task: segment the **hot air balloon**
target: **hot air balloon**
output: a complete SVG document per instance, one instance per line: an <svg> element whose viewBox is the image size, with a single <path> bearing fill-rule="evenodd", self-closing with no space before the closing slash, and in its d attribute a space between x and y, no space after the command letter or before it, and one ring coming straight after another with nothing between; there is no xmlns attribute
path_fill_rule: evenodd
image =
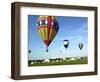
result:
<svg viewBox="0 0 100 82"><path fill-rule="evenodd" d="M37 21L38 32L40 36L45 44L47 48L46 50L48 53L48 48L50 44L56 35L59 29L59 25L57 20L56 17L52 16L39 16L38 20Z"/></svg>
<svg viewBox="0 0 100 82"><path fill-rule="evenodd" d="M80 50L82 50L83 46L82 42L81 44L80 42L79 45Z"/></svg>
<svg viewBox="0 0 100 82"><path fill-rule="evenodd" d="M31 50L29 50L28 53L31 53Z"/></svg>
<svg viewBox="0 0 100 82"><path fill-rule="evenodd" d="M66 50L69 44L69 41L67 40L63 40L64 48L65 46Z"/></svg>

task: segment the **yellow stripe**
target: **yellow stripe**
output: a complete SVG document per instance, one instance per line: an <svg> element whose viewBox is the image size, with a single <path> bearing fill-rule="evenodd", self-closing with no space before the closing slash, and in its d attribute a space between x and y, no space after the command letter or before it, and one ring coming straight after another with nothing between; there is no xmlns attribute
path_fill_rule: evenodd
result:
<svg viewBox="0 0 100 82"><path fill-rule="evenodd" d="M43 38L44 41L45 39L45 37L44 28L40 28Z"/></svg>
<svg viewBox="0 0 100 82"><path fill-rule="evenodd" d="M40 20L43 16L39 16Z"/></svg>
<svg viewBox="0 0 100 82"><path fill-rule="evenodd" d="M42 36L43 41L44 39L43 28L40 28L40 29Z"/></svg>
<svg viewBox="0 0 100 82"><path fill-rule="evenodd" d="M52 35L51 37L52 32L52 28L51 26L50 31L49 40L51 40L51 39Z"/></svg>
<svg viewBox="0 0 100 82"><path fill-rule="evenodd" d="M48 16L45 16L45 18L46 20Z"/></svg>
<svg viewBox="0 0 100 82"><path fill-rule="evenodd" d="M51 37L51 42L53 40L56 34L56 32L53 28L52 30Z"/></svg>
<svg viewBox="0 0 100 82"><path fill-rule="evenodd" d="M54 18L56 17L52 16L52 20L54 20Z"/></svg>
<svg viewBox="0 0 100 82"><path fill-rule="evenodd" d="M38 32L41 38L43 38L41 31L41 29L38 29Z"/></svg>
<svg viewBox="0 0 100 82"><path fill-rule="evenodd" d="M44 40L46 39L46 33L45 26L43 26L43 30Z"/></svg>

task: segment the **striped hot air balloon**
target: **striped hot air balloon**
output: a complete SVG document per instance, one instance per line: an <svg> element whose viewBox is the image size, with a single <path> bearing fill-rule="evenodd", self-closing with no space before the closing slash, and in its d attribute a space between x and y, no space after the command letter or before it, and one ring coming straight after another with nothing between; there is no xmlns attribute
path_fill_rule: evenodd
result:
<svg viewBox="0 0 100 82"><path fill-rule="evenodd" d="M48 53L48 47L56 35L59 29L59 25L57 19L53 16L39 16L38 20L37 21L37 25L39 34L43 40L47 48L46 52L47 51Z"/></svg>

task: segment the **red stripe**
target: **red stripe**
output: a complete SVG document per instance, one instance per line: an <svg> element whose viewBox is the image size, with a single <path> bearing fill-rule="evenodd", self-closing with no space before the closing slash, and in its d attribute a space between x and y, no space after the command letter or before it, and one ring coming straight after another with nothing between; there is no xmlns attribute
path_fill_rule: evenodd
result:
<svg viewBox="0 0 100 82"><path fill-rule="evenodd" d="M49 40L44 40L45 45L46 43L47 48L51 42L50 40L48 41Z"/></svg>
<svg viewBox="0 0 100 82"><path fill-rule="evenodd" d="M48 39L47 40L49 41L50 32L51 22L51 16L48 16L47 21L48 19Z"/></svg>

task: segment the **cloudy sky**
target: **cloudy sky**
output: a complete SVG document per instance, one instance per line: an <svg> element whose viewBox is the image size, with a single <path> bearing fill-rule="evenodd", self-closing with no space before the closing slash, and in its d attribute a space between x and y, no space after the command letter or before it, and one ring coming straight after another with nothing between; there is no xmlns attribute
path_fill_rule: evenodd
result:
<svg viewBox="0 0 100 82"><path fill-rule="evenodd" d="M62 57L60 58L69 57L85 56L89 55L87 54L88 52L88 26L87 28L88 24L88 18L86 17L79 17L59 16L56 17L59 23L59 30L56 36L49 46L48 50L50 51L46 52L46 46L43 41L39 35L38 31L37 30L37 20L38 16L33 15L29 15L28 18L28 47L29 49L27 50L31 50L31 54L30 52L28 55L29 60L38 59L46 59L51 58ZM69 45L67 49L66 50L63 44L63 40L69 40ZM84 43L83 44L83 48L84 49L80 50L78 45L79 45L80 42Z"/></svg>

